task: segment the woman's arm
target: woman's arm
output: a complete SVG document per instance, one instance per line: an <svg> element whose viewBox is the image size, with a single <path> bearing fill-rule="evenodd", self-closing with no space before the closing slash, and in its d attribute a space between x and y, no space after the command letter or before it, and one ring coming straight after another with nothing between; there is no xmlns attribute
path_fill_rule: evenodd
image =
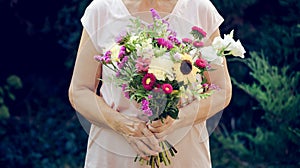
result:
<svg viewBox="0 0 300 168"><path fill-rule="evenodd" d="M82 35L80 42L71 83L69 89L69 98L72 106L81 114L88 120L95 125L100 126L104 126L109 127L118 133L124 136L129 142L137 151L139 155L143 156L143 154L153 154L160 150L158 143L158 141L154 136L147 128L145 122L133 117L130 117L118 112L111 107L106 103L102 97L97 95L96 91L98 83L98 79L101 73L101 64L94 60L94 55L99 54L96 50L86 30L83 30Z"/></svg>
<svg viewBox="0 0 300 168"><path fill-rule="evenodd" d="M107 105L102 98L95 94L97 87L98 83L98 79L101 73L101 65L93 59L94 55L98 54L87 33L85 30L83 30L80 42L78 51L71 82L69 89L69 99L72 106L88 120L92 123L99 126L108 125L109 123L113 125L116 119L114 118L120 117L118 113Z"/></svg>

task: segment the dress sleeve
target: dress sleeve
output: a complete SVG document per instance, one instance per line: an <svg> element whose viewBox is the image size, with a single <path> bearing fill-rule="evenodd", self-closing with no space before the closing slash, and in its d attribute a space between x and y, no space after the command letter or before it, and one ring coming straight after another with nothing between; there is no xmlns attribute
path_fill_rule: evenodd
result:
<svg viewBox="0 0 300 168"><path fill-rule="evenodd" d="M201 1L197 3L199 3L198 16L200 24L200 25L207 33L207 37L210 37L217 29L222 24L224 20L210 0L200 0ZM196 0L196 1L200 1L198 0Z"/></svg>
<svg viewBox="0 0 300 168"><path fill-rule="evenodd" d="M83 27L86 31L90 37L97 51L99 52L101 51L101 47L99 41L100 31L101 25L103 25L105 13L105 11L100 9L104 6L100 4L100 1L102 0L93 0L90 4L86 9L83 16L82 15L81 22Z"/></svg>

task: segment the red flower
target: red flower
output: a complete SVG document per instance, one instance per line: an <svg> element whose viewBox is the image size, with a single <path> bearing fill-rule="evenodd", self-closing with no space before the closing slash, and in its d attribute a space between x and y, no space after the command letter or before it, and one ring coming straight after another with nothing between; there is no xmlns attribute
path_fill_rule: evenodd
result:
<svg viewBox="0 0 300 168"><path fill-rule="evenodd" d="M196 60L195 65L200 68L206 68L208 64L206 60L200 58Z"/></svg>
<svg viewBox="0 0 300 168"><path fill-rule="evenodd" d="M142 81L143 87L147 90L152 90L154 85L156 81L156 77L151 73L148 73L143 77Z"/></svg>
<svg viewBox="0 0 300 168"><path fill-rule="evenodd" d="M166 93L164 94L171 94L173 90L173 88L171 84L163 84L162 86L162 90Z"/></svg>

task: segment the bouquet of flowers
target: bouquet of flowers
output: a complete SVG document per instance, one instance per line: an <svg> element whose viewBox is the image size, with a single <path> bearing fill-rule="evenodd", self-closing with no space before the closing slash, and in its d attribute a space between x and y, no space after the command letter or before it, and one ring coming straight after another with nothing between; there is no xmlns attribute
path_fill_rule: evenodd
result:
<svg viewBox="0 0 300 168"><path fill-rule="evenodd" d="M124 94L128 99L136 101L140 106L139 108L148 119L149 122L156 120L163 120L168 116L177 119L180 105L180 98L191 94L198 99L203 99L213 94L211 87L203 73L211 69L210 63L215 63L222 64L222 56L227 55L243 56L245 52L239 41L235 42L232 38L232 34L226 35L224 39L220 38L215 39L212 46L204 47L203 39L207 33L198 26L193 26L191 32L193 39L186 38L180 39L176 36L176 32L170 29L167 21L162 19L154 9L151 9L153 24L147 25L143 25L139 19L132 19L127 32L119 35L116 39L116 43L108 50L101 55L96 55L95 59L115 72L115 76L112 77L116 86L121 87ZM163 150L156 156L150 156L150 160L145 160L138 156L136 157L135 161L139 160L142 163L146 163L152 167L159 166L162 162L166 165L170 164L170 155L175 157L176 150L170 143L164 141L159 143Z"/></svg>

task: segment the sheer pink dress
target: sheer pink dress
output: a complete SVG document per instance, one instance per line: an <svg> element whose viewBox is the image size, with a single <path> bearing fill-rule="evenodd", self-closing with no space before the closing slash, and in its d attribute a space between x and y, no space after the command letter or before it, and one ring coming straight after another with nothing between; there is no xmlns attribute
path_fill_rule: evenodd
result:
<svg viewBox="0 0 300 168"><path fill-rule="evenodd" d="M134 18L127 9L122 0L94 0L87 8L81 20L83 26L87 31L94 45L99 52L110 47L114 42L116 36L126 29L126 25L130 23L129 19ZM85 167L92 168L133 168L150 167L141 165L137 162L133 162L136 153L123 137L109 128L92 125L90 130L85 163ZM178 168L207 168L211 167L209 140L205 122L194 125L177 130L167 137L167 140L174 145L178 152L175 157L172 157L172 165L167 167ZM192 26L196 25L206 30L208 38L221 24L223 19L209 0L178 0L172 12L164 18L170 23L170 27L177 32L177 37L190 37L189 33ZM112 107L125 114L138 117L140 114L133 104L124 97L120 89L115 87L109 82L109 78L114 75L110 70L103 66L102 77L104 81L100 90L102 96L108 105L115 105ZM194 109L189 107L180 109L180 113L186 113Z"/></svg>

